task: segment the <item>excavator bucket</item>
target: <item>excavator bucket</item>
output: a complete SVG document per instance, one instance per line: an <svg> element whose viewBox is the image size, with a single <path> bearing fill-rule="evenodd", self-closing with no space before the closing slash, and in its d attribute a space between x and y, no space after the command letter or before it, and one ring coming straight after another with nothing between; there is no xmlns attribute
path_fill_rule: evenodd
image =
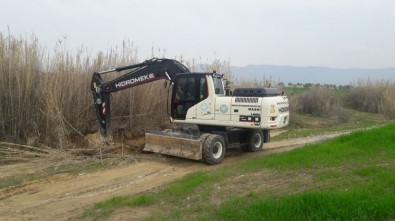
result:
<svg viewBox="0 0 395 221"><path fill-rule="evenodd" d="M179 137L161 134L147 133L145 135L146 144L143 150L145 151L158 153L196 160L202 159L202 143L199 139Z"/></svg>

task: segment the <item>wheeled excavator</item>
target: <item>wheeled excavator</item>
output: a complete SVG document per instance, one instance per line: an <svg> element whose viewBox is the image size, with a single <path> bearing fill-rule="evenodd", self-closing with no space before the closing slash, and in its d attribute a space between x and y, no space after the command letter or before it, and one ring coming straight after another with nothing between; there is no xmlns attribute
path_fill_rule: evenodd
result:
<svg viewBox="0 0 395 221"><path fill-rule="evenodd" d="M146 151L203 161L208 164L212 165L221 163L228 148L241 147L244 151L253 152L262 150L263 144L270 141L270 130L286 127L289 122L289 109L288 98L276 88L238 88L231 92L222 75L215 73L191 73L188 68L178 61L171 59L158 59L154 58L140 63L99 72L95 72L92 77L91 86L100 131L106 136L110 135L111 115L111 105L110 94L118 91L159 80L164 80L170 82L172 88L170 98L169 113L171 122L193 127L189 127L185 130L173 130L169 129L162 131L150 132L145 134L146 142L144 149ZM127 73L113 80L106 82L102 79L103 74L127 71Z"/></svg>

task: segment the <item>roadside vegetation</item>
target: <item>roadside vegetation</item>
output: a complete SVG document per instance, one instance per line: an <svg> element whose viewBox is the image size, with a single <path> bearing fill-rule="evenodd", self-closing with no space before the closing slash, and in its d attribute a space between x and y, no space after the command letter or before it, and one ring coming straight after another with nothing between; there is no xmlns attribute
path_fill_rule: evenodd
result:
<svg viewBox="0 0 395 221"><path fill-rule="evenodd" d="M371 128L385 124L395 119L393 111L395 110L394 102L391 98L395 96L395 82L376 81L376 82L361 80L351 85L342 86L310 84L295 86L291 86L284 88L285 93L288 95L291 115L290 124L287 131L276 137L272 140L278 140L316 135L329 133L349 131L351 130Z"/></svg>
<svg viewBox="0 0 395 221"><path fill-rule="evenodd" d="M109 218L122 208L122 212L142 209L151 211L150 215L142 220L391 220L395 218L395 150L395 123L379 128L356 132L320 144L308 145L302 148L287 152L265 156L254 157L236 165L230 165L207 172L202 171L190 174L178 181L163 188L147 193L135 196L117 196L104 202L100 202L85 210L83 218L95 220Z"/></svg>

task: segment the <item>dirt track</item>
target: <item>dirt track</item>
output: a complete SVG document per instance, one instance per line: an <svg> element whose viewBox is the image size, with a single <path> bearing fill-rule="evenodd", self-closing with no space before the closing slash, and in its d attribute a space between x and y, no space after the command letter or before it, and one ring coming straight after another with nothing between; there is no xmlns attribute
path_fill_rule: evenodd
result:
<svg viewBox="0 0 395 221"><path fill-rule="evenodd" d="M317 142L341 135L342 134L338 133L312 137L275 142L265 144L265 150L259 153L245 153L235 150L228 152L222 165L212 166L208 166L200 162L176 158L146 159L134 164L125 166L119 166L115 168L77 175L57 175L44 179L31 182L15 187L0 190L0 220L75 220L82 213L84 208L91 206L95 203L117 195L131 195L147 191L173 181L183 176L188 173L199 170L210 170L224 165L241 161L253 156L259 155L263 155L290 150L304 145L304 144ZM1 175L4 176L4 167L2 171L0 166Z"/></svg>

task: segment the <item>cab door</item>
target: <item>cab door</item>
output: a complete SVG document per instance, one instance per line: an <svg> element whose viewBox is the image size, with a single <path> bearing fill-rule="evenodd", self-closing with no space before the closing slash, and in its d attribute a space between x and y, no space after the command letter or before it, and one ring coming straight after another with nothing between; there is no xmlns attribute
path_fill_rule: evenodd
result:
<svg viewBox="0 0 395 221"><path fill-rule="evenodd" d="M172 117L176 119L181 119L185 120L188 109L194 106L196 98L196 85L195 78L193 77L186 76L182 76L178 78L177 77L175 84L173 88L172 101Z"/></svg>
<svg viewBox="0 0 395 221"><path fill-rule="evenodd" d="M171 114L174 119L178 119L185 120L188 112L188 118L199 118L199 117L207 114L211 110L206 110L206 104L202 103L208 96L208 91L206 79L205 75L199 74L186 74L176 78L175 83L173 89L171 110Z"/></svg>
<svg viewBox="0 0 395 221"><path fill-rule="evenodd" d="M208 80L207 75L203 75L196 80L198 80L199 92L199 96L200 98L198 104L197 102L196 111L197 119L208 120L210 119L214 119L214 109L215 101L213 98L216 96L209 96L208 82L206 81Z"/></svg>

